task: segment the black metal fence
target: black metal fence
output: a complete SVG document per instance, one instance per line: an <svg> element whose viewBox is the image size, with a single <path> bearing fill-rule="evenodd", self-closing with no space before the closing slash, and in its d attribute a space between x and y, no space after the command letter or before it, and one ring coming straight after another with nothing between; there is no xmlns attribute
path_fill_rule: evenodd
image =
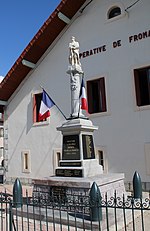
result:
<svg viewBox="0 0 150 231"><path fill-rule="evenodd" d="M102 199L98 185L94 182L88 194L87 193L67 192L61 191L58 193L51 191L49 194L37 193L30 198L26 192L26 197L22 198L22 186L18 179L17 179L14 185L13 192L13 196L6 193L0 193L0 230L3 231L79 231L83 230L102 231L129 231L133 230L140 231L150 231L150 204L149 193L143 198L141 194L136 193L132 196L126 193L121 197L118 197L116 193L110 198L107 197L107 192Z"/></svg>

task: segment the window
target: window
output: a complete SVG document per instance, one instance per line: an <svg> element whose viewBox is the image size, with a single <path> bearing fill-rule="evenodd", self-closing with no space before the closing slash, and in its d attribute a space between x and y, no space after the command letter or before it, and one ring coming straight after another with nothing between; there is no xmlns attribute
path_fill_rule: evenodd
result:
<svg viewBox="0 0 150 231"><path fill-rule="evenodd" d="M106 102L105 85L105 81L104 77L100 78L95 80L87 81L87 89L88 105L89 112L90 114L94 113L105 112L107 110L106 107Z"/></svg>
<svg viewBox="0 0 150 231"><path fill-rule="evenodd" d="M104 171L104 156L103 151L99 150L98 151L98 155L99 161L99 165L102 165Z"/></svg>
<svg viewBox="0 0 150 231"><path fill-rule="evenodd" d="M62 149L58 148L59 149L54 149L53 152L53 171L54 175L55 173L56 168L60 166L60 162L62 159Z"/></svg>
<svg viewBox="0 0 150 231"><path fill-rule="evenodd" d="M104 174L105 173L108 173L108 166L107 151L106 146L102 146L100 147L96 147L96 158L98 159L99 163L99 165L101 165L103 169Z"/></svg>
<svg viewBox="0 0 150 231"><path fill-rule="evenodd" d="M150 67L145 67L147 68L135 69L134 72L135 87L136 95L136 100L137 106L143 106L150 105Z"/></svg>
<svg viewBox="0 0 150 231"><path fill-rule="evenodd" d="M30 152L28 151L23 151L22 154L22 171L25 173L30 173L31 169L30 164Z"/></svg>
<svg viewBox="0 0 150 231"><path fill-rule="evenodd" d="M60 166L61 154L62 153L58 152L56 153L56 157L57 161L56 159L57 163L57 166Z"/></svg>
<svg viewBox="0 0 150 231"><path fill-rule="evenodd" d="M3 122L4 118L4 114L2 113L0 113L0 122Z"/></svg>
<svg viewBox="0 0 150 231"><path fill-rule="evenodd" d="M121 15L121 11L120 7L116 6L112 8L108 11L108 19L114 18L115 17L119 15Z"/></svg>
<svg viewBox="0 0 150 231"><path fill-rule="evenodd" d="M4 159L1 161L1 165L3 168L5 164Z"/></svg>
<svg viewBox="0 0 150 231"><path fill-rule="evenodd" d="M34 94L33 99L33 122L36 123L45 121L48 119L44 119L39 121L39 113L42 97L42 93L36 93L38 94Z"/></svg>
<svg viewBox="0 0 150 231"><path fill-rule="evenodd" d="M0 137L4 137L4 131L3 127L0 127Z"/></svg>
<svg viewBox="0 0 150 231"><path fill-rule="evenodd" d="M24 156L24 169L27 170L29 168L28 163L29 162L28 159L28 153L25 153Z"/></svg>
<svg viewBox="0 0 150 231"><path fill-rule="evenodd" d="M33 121L34 123L39 122L39 118L38 118L40 107L41 102L42 98L42 93L37 93L39 94L35 94L33 98Z"/></svg>
<svg viewBox="0 0 150 231"><path fill-rule="evenodd" d="M0 125L3 125L4 121L4 113L0 113Z"/></svg>

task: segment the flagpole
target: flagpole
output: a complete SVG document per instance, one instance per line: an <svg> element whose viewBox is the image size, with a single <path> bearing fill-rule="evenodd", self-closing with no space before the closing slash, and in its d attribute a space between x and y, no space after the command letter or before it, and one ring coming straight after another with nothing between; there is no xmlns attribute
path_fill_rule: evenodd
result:
<svg viewBox="0 0 150 231"><path fill-rule="evenodd" d="M79 91L79 106L78 113L78 117L79 119L81 105L80 100L80 93ZM81 89L82 79L80 85L80 90L81 92ZM82 77L83 79L83 75L82 73Z"/></svg>
<svg viewBox="0 0 150 231"><path fill-rule="evenodd" d="M81 103L79 103L78 118L79 118L81 106ZM82 80L84 77L84 73L82 73L82 77L80 85L80 90L81 92L81 88ZM80 97L80 93L79 94L79 99Z"/></svg>
<svg viewBox="0 0 150 231"><path fill-rule="evenodd" d="M66 120L67 120L67 118L62 111L53 100L49 95L47 92L47 91L45 91L45 90L40 84L40 86L43 90L43 92L44 90L49 97L54 103L58 110L59 110Z"/></svg>

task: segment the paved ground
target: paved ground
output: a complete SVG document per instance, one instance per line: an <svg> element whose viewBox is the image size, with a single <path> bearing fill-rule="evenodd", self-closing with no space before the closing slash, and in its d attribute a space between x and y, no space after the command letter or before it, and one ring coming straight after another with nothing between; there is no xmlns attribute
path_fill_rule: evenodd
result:
<svg viewBox="0 0 150 231"><path fill-rule="evenodd" d="M0 192L4 192L7 191L5 192L12 195L13 193L13 185L4 184L0 184ZM23 197L26 197L26 192L28 192L28 196L32 196L33 187L32 186L28 186L24 185L22 187L22 191Z"/></svg>
<svg viewBox="0 0 150 231"><path fill-rule="evenodd" d="M140 216L135 219L135 227L133 227L133 222L130 222L127 226L127 231L134 231L132 230L141 231L150 231L150 211L146 211L144 214L144 228L142 228L141 216L140 218ZM118 231L123 231L126 229L122 228Z"/></svg>

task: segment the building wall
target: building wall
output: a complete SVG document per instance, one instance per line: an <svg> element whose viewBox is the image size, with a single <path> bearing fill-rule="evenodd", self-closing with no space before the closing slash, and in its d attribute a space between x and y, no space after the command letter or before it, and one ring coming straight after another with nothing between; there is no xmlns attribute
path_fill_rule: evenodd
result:
<svg viewBox="0 0 150 231"><path fill-rule="evenodd" d="M3 116L1 112L0 114L0 168L2 166L3 162L2 162L4 158L4 135L3 120Z"/></svg>
<svg viewBox="0 0 150 231"><path fill-rule="evenodd" d="M5 123L5 129L7 126L8 132L8 151L6 151L8 154L8 167L7 178L16 177L18 176L22 178L33 178L46 177L54 174L53 164L54 160L54 150L61 147L61 133L57 132L56 127L60 126L64 118L55 107L51 109L51 115L48 123L38 124L33 124L33 94L41 91L40 85L42 83L39 79L38 70L29 77L29 78L23 85L17 93L10 103L7 108L7 119ZM23 152L29 153L30 162L31 168L30 166L31 171L24 173L22 165L22 158ZM35 85L34 80L36 83Z"/></svg>
<svg viewBox="0 0 150 231"><path fill-rule="evenodd" d="M133 36L149 30L150 14L149 16L150 7L149 0L140 1L132 7L128 9L128 13L124 10L131 5L131 1L108 1L102 0L100 1L93 1L85 9L82 14L77 14L76 18L57 42L55 46L51 47L42 58L37 68L33 71L30 74L14 94L9 103L6 113L8 118L5 123L8 127L9 140L8 143L8 177L16 176L37 178L50 176L54 173L53 164L53 150L61 147L61 134L56 131L56 127L61 125L64 120L63 116L57 111L53 110L54 115L51 115L49 125L37 126L33 126L32 117L32 94L39 90L41 85L45 88L54 101L59 105L68 118L70 114L70 93L69 76L66 72L68 67L68 44L73 34L80 43L80 51L83 56L83 52L102 47L100 52L81 59L82 66L85 74L85 81L101 77L105 77L106 85L107 107L107 112L90 115L90 118L95 125L99 126L99 130L94 133L95 141L96 146L104 149L107 155L108 169L109 172L124 172L127 180L131 180L135 171L139 172L143 181L149 181L149 168L147 160L150 154L148 150L148 145L150 142L150 125L149 121L150 115L150 107L137 107L136 104L133 69L150 65L150 58L149 54L150 44L150 36L134 41ZM21 168L21 152L24 150L30 150L31 158L31 173L22 173ZM112 20L107 20L107 13L110 8L116 4L120 6L123 12L122 15Z"/></svg>

